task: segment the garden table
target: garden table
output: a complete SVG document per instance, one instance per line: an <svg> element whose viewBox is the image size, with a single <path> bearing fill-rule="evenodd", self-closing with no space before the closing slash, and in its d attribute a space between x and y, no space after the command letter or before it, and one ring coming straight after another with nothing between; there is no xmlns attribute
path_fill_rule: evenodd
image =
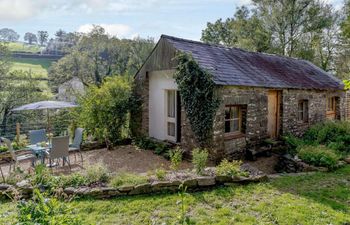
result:
<svg viewBox="0 0 350 225"><path fill-rule="evenodd" d="M45 163L45 158L46 152L50 150L50 146L49 145L45 146L43 146L36 144L31 144L33 145L28 145L27 148L28 149L36 156L36 158L40 159L43 164ZM32 164L34 165L34 161Z"/></svg>

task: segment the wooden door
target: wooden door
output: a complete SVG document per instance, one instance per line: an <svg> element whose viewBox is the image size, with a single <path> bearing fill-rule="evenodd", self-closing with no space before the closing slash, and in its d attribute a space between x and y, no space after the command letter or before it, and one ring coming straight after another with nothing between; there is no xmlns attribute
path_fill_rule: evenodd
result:
<svg viewBox="0 0 350 225"><path fill-rule="evenodd" d="M267 128L269 136L274 139L278 137L279 127L279 113L280 97L280 93L279 91L271 90L272 91L268 91L268 124Z"/></svg>

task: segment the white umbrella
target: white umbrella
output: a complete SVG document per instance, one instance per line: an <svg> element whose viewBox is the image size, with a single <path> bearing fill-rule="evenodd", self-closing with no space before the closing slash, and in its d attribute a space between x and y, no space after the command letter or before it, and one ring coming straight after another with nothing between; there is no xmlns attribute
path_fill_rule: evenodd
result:
<svg viewBox="0 0 350 225"><path fill-rule="evenodd" d="M68 108L77 107L77 105L73 103L69 102L59 101L39 101L41 102L37 102L24 105L13 109L12 111L16 111L33 110L42 110L46 109L47 111L47 115L48 131L50 134L50 124L49 109L53 109Z"/></svg>

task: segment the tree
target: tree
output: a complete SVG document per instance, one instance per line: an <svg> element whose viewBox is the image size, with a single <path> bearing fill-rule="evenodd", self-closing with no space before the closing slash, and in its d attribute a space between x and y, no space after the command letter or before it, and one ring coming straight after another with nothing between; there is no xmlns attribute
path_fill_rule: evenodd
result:
<svg viewBox="0 0 350 225"><path fill-rule="evenodd" d="M52 86L56 87L60 84L73 78L73 77L77 77L83 82L85 86L89 86L93 84L99 86L107 76L112 76L116 74L127 75L134 75L154 46L154 43L152 39L146 39L148 40L138 38L134 40L120 39L107 35L104 29L99 26L94 26L90 33L85 34L75 35L73 40L77 42L72 47L68 48L68 53L50 68L49 76Z"/></svg>
<svg viewBox="0 0 350 225"><path fill-rule="evenodd" d="M0 29L0 40L4 41L13 42L18 40L20 36L18 36L20 35L13 30L8 28L2 28L4 29Z"/></svg>
<svg viewBox="0 0 350 225"><path fill-rule="evenodd" d="M55 33L56 39L56 40L60 42L64 42L67 34L66 31L65 31L61 29L60 29Z"/></svg>
<svg viewBox="0 0 350 225"><path fill-rule="evenodd" d="M300 58L309 60L326 70L334 70L334 64L335 56L339 42L339 14L331 5L325 4L317 0L253 0L253 6L249 8L245 7L238 8L234 16L225 20L220 19L213 23L208 23L206 28L202 33L202 40L206 42L223 44L229 46L238 47L253 51L258 51Z"/></svg>
<svg viewBox="0 0 350 225"><path fill-rule="evenodd" d="M342 33L342 35L346 38L350 39L350 0L349 0L345 2L344 9L345 18L341 25Z"/></svg>
<svg viewBox="0 0 350 225"><path fill-rule="evenodd" d="M28 33L25 33L24 40L28 42L28 44L37 43L37 36L34 34L30 32L26 32Z"/></svg>
<svg viewBox="0 0 350 225"><path fill-rule="evenodd" d="M79 107L77 110L77 121L79 121L80 125L85 128L87 132L95 137L100 141L106 143L108 149L110 149L123 138L123 129L127 121L127 116L129 109L129 101L131 94L131 87L124 77L119 76L115 77L108 77L100 87L93 85L89 87L86 93L79 102Z"/></svg>
<svg viewBox="0 0 350 225"><path fill-rule="evenodd" d="M49 35L47 31L38 31L37 37L38 37L39 44L42 46L44 45L44 42L45 44L48 40Z"/></svg>
<svg viewBox="0 0 350 225"><path fill-rule="evenodd" d="M214 23L208 23L206 29L202 31L202 41L209 43L221 44L233 47L238 47L243 48L249 50L261 52L269 52L271 47L271 34L263 25L261 20L257 17L256 12L251 12L247 7L243 6L241 8L237 8L233 18L229 18L224 21L221 18Z"/></svg>

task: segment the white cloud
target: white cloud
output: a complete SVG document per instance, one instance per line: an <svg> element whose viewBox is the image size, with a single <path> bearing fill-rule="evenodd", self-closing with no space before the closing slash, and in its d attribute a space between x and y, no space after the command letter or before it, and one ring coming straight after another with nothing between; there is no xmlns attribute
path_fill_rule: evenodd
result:
<svg viewBox="0 0 350 225"><path fill-rule="evenodd" d="M120 38L124 38L132 36L131 31L132 30L128 25L122 24L96 24L94 25L98 25L104 28L107 33L112 36L116 36ZM92 30L93 26L93 24L85 24L81 26L80 26L77 31L79 32L86 33L90 32Z"/></svg>
<svg viewBox="0 0 350 225"><path fill-rule="evenodd" d="M13 21L22 20L33 17L41 11L47 9L49 6L49 2L45 0L0 0L0 21Z"/></svg>

